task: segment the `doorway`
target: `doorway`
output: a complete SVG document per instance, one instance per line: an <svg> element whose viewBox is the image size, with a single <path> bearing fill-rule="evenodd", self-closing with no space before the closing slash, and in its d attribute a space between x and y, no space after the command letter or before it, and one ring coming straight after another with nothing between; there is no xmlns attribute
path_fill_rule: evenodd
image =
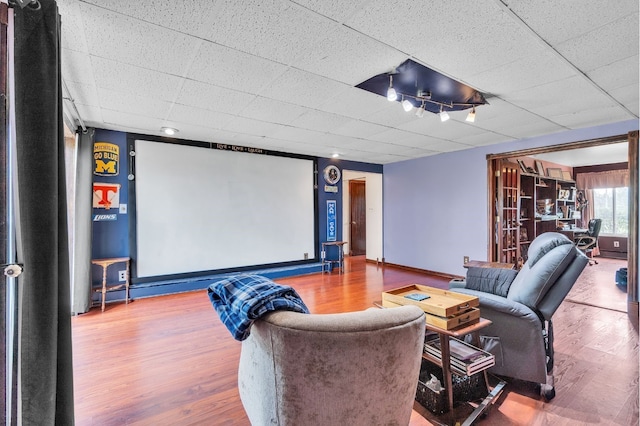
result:
<svg viewBox="0 0 640 426"><path fill-rule="evenodd" d="M342 214L342 233L343 239L348 245L345 249L345 254L351 255L354 249L352 245L351 234L351 182L363 182L364 202L362 208L364 219L360 221L361 225L359 227L364 236L364 244L360 247L356 247L356 253L364 248L363 253L367 261L378 262L383 262L383 202L382 173L366 172L342 169L342 199L343 203Z"/></svg>
<svg viewBox="0 0 640 426"><path fill-rule="evenodd" d="M628 141L629 196L629 225L628 248L628 286L627 313L634 327L638 328L638 274L637 270L639 233L638 226L639 211L638 190L639 185L638 172L639 155L638 150L638 132L634 131L628 134L607 138L536 148L491 155L487 155L489 184L488 202L490 219L488 224L489 246L488 260L495 261L495 251L491 249L498 243L496 235L493 231L497 225L493 209L495 205L494 199L498 189L493 177L497 174L496 166L502 159L524 156L532 156L540 154L616 144Z"/></svg>
<svg viewBox="0 0 640 426"><path fill-rule="evenodd" d="M351 256L358 256L366 254L366 181L362 180L349 180L350 214L350 245L349 252Z"/></svg>

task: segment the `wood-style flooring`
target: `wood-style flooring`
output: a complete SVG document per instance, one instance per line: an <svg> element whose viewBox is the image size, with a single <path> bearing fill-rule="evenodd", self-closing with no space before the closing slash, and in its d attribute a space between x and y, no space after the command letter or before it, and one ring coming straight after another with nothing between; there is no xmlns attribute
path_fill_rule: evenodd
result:
<svg viewBox="0 0 640 426"><path fill-rule="evenodd" d="M137 300L130 304L110 303L104 313L95 308L88 313L73 318L74 382L76 424L80 426L141 425L249 425L237 393L237 371L240 343L234 340L218 318L204 290L187 293ZM565 301L554 316L556 360L556 398L545 404L528 383L511 382L489 415L478 423L486 425L638 425L638 337L624 313ZM366 263L362 257L347 258L346 274L316 274L275 280L294 287L313 313L332 313L366 309L379 299L382 291L413 283L445 288L448 280L418 272ZM410 425L431 425L422 415L421 407L416 405Z"/></svg>

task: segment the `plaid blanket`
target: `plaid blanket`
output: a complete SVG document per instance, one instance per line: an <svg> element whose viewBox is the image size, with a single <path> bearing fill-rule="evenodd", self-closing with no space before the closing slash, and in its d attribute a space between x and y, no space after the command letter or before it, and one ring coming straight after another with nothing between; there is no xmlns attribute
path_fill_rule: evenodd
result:
<svg viewBox="0 0 640 426"><path fill-rule="evenodd" d="M286 310L304 313L310 312L297 293L292 287L279 285L264 277L257 275L240 274L211 284L208 288L208 296L221 320L236 340L242 341L249 336L250 328L254 321L270 311L279 310Z"/></svg>

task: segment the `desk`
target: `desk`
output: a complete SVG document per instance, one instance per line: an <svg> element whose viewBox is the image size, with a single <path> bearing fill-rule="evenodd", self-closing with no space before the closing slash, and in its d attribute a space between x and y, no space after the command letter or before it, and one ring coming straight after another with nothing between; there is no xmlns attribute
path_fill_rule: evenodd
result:
<svg viewBox="0 0 640 426"><path fill-rule="evenodd" d="M126 302L128 305L129 297L129 272L130 258L126 257L122 257L118 258L93 259L91 263L102 267L102 287L96 291L101 291L101 309L103 313L105 309L106 295L107 290L115 290L125 287L125 296ZM125 262L125 282L111 285L107 285L107 269L111 264Z"/></svg>
<svg viewBox="0 0 640 426"><path fill-rule="evenodd" d="M333 263L337 263L339 267L339 271L344 274L344 251L343 246L348 242L338 241L333 242L323 242L322 245L321 257L322 265L322 272L325 273L325 264L328 268L328 271L331 272L331 266ZM328 247L332 246L336 246L338 251L338 260L328 260L326 252Z"/></svg>
<svg viewBox="0 0 640 426"><path fill-rule="evenodd" d="M582 228L575 228L571 229L563 229L558 231L566 236L571 240L573 241L579 236L588 232L588 229Z"/></svg>

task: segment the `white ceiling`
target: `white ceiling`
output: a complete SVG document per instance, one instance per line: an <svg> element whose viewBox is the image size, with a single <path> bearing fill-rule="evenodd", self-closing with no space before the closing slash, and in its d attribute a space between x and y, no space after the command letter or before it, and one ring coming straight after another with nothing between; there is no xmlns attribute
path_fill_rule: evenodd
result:
<svg viewBox="0 0 640 426"><path fill-rule="evenodd" d="M559 151L533 155L531 157L571 167L576 167L596 165L622 163L628 161L628 142L621 142L619 143L603 145L575 149Z"/></svg>
<svg viewBox="0 0 640 426"><path fill-rule="evenodd" d="M164 125L178 128L178 138L232 144L325 157L338 153L345 159L382 164L562 131L639 118L639 6L637 0L537 0L533 1L497 0L455 1L399 0L222 0L208 1L186 0L58 0L62 21L62 54L63 80L85 126L156 135ZM354 87L374 75L386 72L410 58L485 93L490 104L477 108L476 123L466 123L466 112L454 112L444 124L435 113L419 118L402 110L400 104ZM69 99L64 108L71 111Z"/></svg>

